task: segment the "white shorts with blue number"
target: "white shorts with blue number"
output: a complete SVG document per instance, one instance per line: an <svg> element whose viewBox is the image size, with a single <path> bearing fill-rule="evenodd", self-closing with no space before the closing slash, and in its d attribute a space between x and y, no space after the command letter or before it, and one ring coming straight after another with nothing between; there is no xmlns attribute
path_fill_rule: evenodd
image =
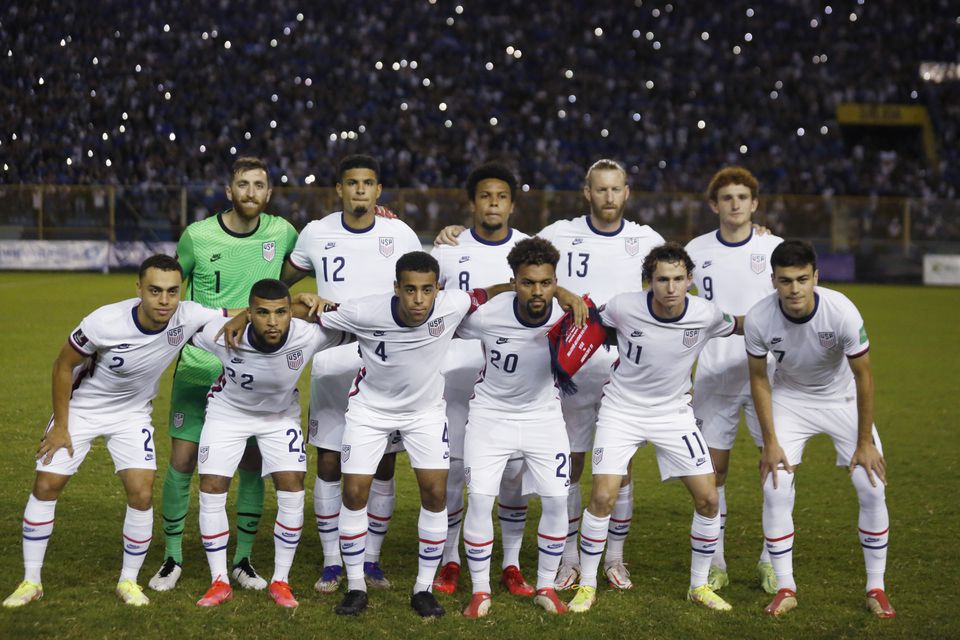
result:
<svg viewBox="0 0 960 640"><path fill-rule="evenodd" d="M301 431L299 405L295 404L285 413L251 413L221 409L213 410L208 406L200 441L198 454L199 474L233 477L246 448L248 437L255 436L262 458L262 476L283 471L306 472L306 442Z"/></svg>
<svg viewBox="0 0 960 640"><path fill-rule="evenodd" d="M93 440L102 435L117 472L127 469L139 469L156 470L156 458L153 441L154 428L149 413L142 413L122 415L104 415L90 416L77 411L71 411L68 420L68 431L74 451L72 458L65 447L55 453L50 464L44 465L41 459L36 462L36 470L51 473L70 476L74 475L90 450ZM45 432L52 428L53 422L51 417Z"/></svg>
<svg viewBox="0 0 960 640"><path fill-rule="evenodd" d="M346 415L346 423L340 453L341 473L374 475L394 431L399 431L413 469L449 469L450 449L446 423L445 404L441 403L425 411L398 416L386 414L352 403Z"/></svg>

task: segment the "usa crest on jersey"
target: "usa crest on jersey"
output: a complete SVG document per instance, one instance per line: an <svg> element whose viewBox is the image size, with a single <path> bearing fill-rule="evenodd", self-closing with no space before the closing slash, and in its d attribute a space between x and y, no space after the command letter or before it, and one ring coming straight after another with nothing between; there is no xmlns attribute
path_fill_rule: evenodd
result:
<svg viewBox="0 0 960 640"><path fill-rule="evenodd" d="M830 349L835 347L837 343L836 336L835 332L818 332L819 342L823 348Z"/></svg>
<svg viewBox="0 0 960 640"><path fill-rule="evenodd" d="M689 329L684 331L683 342L684 347L691 347L695 345L699 341L700 329Z"/></svg>
<svg viewBox="0 0 960 640"><path fill-rule="evenodd" d="M428 323L428 331L430 335L434 337L438 337L442 335L444 331L444 322L443 317L434 319Z"/></svg>
<svg viewBox="0 0 960 640"><path fill-rule="evenodd" d="M766 268L766 262L767 258L765 254L751 254L751 270L757 274L761 274L765 272Z"/></svg>
<svg viewBox="0 0 960 640"><path fill-rule="evenodd" d="M167 337L168 343L172 346L177 347L183 342L184 338L184 333L182 327L177 327L167 331Z"/></svg>
<svg viewBox="0 0 960 640"><path fill-rule="evenodd" d="M299 370L302 366L304 362L304 359L302 350L298 350L295 352L286 355L287 366L292 370Z"/></svg>
<svg viewBox="0 0 960 640"><path fill-rule="evenodd" d="M629 237L625 239L625 249L626 253L630 256L636 256L639 251L639 238L635 237Z"/></svg>
<svg viewBox="0 0 960 640"><path fill-rule="evenodd" d="M276 241L269 241L267 242L263 242L262 247L262 254L265 261L270 262L274 259L276 251Z"/></svg>
<svg viewBox="0 0 960 640"><path fill-rule="evenodd" d="M379 237L379 251L381 255L385 257L389 257L393 255L395 249L394 238L392 237Z"/></svg>

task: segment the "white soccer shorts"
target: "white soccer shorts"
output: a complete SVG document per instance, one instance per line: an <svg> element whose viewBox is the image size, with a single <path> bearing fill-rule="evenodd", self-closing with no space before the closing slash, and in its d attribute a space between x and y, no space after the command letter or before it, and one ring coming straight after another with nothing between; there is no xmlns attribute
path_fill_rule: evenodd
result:
<svg viewBox="0 0 960 640"><path fill-rule="evenodd" d="M262 476L283 471L306 472L306 443L301 433L299 404L287 412L280 414L250 414L220 411L212 412L208 409L200 439L198 452L199 474L233 477L246 448L248 437L255 436L262 458Z"/></svg>
<svg viewBox="0 0 960 640"><path fill-rule="evenodd" d="M482 347L479 340L470 340L454 339L451 343L444 360L441 372L444 377L444 393L451 458L464 459L465 426L467 422L469 403L484 362Z"/></svg>
<svg viewBox="0 0 960 640"><path fill-rule="evenodd" d="M750 394L732 395L719 395L709 385L696 382L694 392L692 406L703 436L709 448L728 451L732 449L736 438L740 415L742 409L749 433L757 447L762 447L762 434L759 422Z"/></svg>
<svg viewBox="0 0 960 640"><path fill-rule="evenodd" d="M102 435L117 472L127 469L141 469L156 470L156 458L153 440L154 430L149 413L140 413L123 415L91 416L71 410L68 422L68 429L74 452L72 458L65 447L55 453L50 464L44 465L40 459L36 463L36 470L55 474L72 476L78 469L90 450L93 440ZM53 427L52 416L45 431Z"/></svg>
<svg viewBox="0 0 960 640"><path fill-rule="evenodd" d="M578 392L572 396L562 397L561 402L562 412L568 435L571 451L580 453L589 451L592 447L604 385L608 382L613 364L617 358L617 352L615 348L608 350L600 347L573 378L578 388Z"/></svg>
<svg viewBox="0 0 960 640"><path fill-rule="evenodd" d="M449 469L450 454L444 406L442 403L435 407L415 414L402 417L388 416L355 404L351 406L346 418L346 425L341 450L341 473L374 475L388 443L388 437L395 431L399 431L410 459L411 466L415 469Z"/></svg>
<svg viewBox="0 0 960 640"><path fill-rule="evenodd" d="M791 465L799 465L802 461L803 451L808 440L815 435L823 433L827 434L833 442L836 454L836 465L841 466L848 466L857 446L857 409L855 400L841 406L818 408L799 406L787 399L779 400L774 396L773 409L774 428L778 441ZM882 445L875 425L872 425L873 443L882 455Z"/></svg>

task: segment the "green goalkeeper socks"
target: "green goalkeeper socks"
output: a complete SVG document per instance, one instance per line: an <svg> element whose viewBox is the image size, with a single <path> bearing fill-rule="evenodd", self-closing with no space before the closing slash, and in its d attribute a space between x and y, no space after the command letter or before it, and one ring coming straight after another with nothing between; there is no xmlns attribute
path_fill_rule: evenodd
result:
<svg viewBox="0 0 960 640"><path fill-rule="evenodd" d="M237 544L233 564L238 564L241 560L250 556L255 541L258 524L262 514L264 498L264 482L260 472L251 470L239 469L239 479L236 498L237 504Z"/></svg>
<svg viewBox="0 0 960 640"><path fill-rule="evenodd" d="M185 474L177 471L172 467L168 467L164 480L162 502L162 520L165 539L165 557L172 557L177 564L182 564L182 540L186 517L189 509L190 489L192 474Z"/></svg>

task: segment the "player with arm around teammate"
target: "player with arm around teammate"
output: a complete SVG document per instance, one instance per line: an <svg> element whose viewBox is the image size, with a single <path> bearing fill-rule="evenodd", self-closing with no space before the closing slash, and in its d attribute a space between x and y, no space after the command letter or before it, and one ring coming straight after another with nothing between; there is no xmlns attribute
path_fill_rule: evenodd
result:
<svg viewBox="0 0 960 640"><path fill-rule="evenodd" d="M844 294L817 286L818 274L815 250L808 242L789 239L776 248L771 257L775 292L752 307L745 318L745 337L752 393L763 434L761 477L764 492L763 529L780 589L764 612L779 617L797 606L797 598L792 559L794 532L792 512L795 498L794 469L801 463L805 443L817 433L826 433L833 440L837 464L848 468L859 502L858 532L866 567L866 608L882 619L897 615L885 594L884 581L889 533L889 517L885 500L886 466L879 437L873 421L874 387L868 351L870 346L862 317L853 303ZM766 373L766 354L773 353L777 364L772 385Z"/></svg>
<svg viewBox="0 0 960 640"><path fill-rule="evenodd" d="M157 394L161 375L191 337L209 323L221 324L224 314L192 302L179 302L183 271L174 257L154 254L141 264L137 284L138 297L103 306L86 316L68 338L54 364L52 383L53 414L37 452L36 479L23 516L24 579L2 605L17 608L42 597L41 573L48 541L52 534L58 498L87 455L94 439L103 436L126 494L127 506L122 535L123 561L116 593L126 605L141 606L150 602L136 581L153 535L152 489L156 466L151 417L152 400Z"/></svg>

